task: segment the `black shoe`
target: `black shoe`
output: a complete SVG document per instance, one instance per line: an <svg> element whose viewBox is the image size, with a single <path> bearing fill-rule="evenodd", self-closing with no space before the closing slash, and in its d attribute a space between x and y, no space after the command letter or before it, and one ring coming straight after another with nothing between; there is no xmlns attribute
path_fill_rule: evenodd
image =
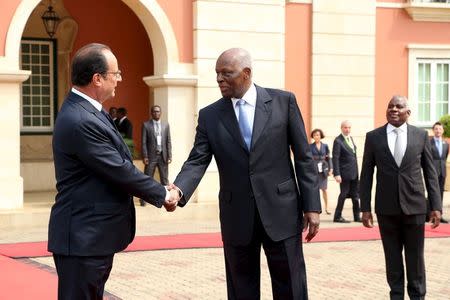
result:
<svg viewBox="0 0 450 300"><path fill-rule="evenodd" d="M449 223L449 221L445 219L441 218L440 223L445 223L445 224Z"/></svg>
<svg viewBox="0 0 450 300"><path fill-rule="evenodd" d="M334 219L333 222L340 223L349 223L351 222L347 220L342 217L336 219Z"/></svg>
<svg viewBox="0 0 450 300"><path fill-rule="evenodd" d="M144 200L140 199L139 198L140 206L144 207L145 205L146 207L146 202Z"/></svg>
<svg viewBox="0 0 450 300"><path fill-rule="evenodd" d="M353 220L355 221L353 222L357 222L361 223L363 221L359 218L357 218Z"/></svg>

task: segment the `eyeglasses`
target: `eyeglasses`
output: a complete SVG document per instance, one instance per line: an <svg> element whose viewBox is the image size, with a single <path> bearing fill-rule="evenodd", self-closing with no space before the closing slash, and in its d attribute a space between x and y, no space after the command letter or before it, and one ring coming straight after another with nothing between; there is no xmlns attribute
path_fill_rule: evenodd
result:
<svg viewBox="0 0 450 300"><path fill-rule="evenodd" d="M115 72L104 72L107 74L114 74L117 80L118 79L122 79L122 74L121 70L119 70Z"/></svg>

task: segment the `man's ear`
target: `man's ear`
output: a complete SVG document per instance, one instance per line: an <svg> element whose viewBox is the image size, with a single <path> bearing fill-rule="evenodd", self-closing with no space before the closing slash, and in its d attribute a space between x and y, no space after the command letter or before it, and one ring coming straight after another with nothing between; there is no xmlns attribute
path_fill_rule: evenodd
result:
<svg viewBox="0 0 450 300"><path fill-rule="evenodd" d="M244 78L247 80L249 80L251 77L251 69L247 67L246 66L243 70L244 74Z"/></svg>
<svg viewBox="0 0 450 300"><path fill-rule="evenodd" d="M99 86L101 85L101 81L102 75L98 73L97 73L92 76L92 80L91 80L94 86Z"/></svg>

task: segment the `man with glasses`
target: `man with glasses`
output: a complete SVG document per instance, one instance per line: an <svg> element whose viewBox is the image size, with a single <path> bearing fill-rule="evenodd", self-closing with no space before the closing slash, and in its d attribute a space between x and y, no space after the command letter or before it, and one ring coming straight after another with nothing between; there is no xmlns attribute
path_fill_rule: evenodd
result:
<svg viewBox="0 0 450 300"><path fill-rule="evenodd" d="M173 195L163 186L141 172L133 165L131 155L113 123L112 119L102 106L105 101L115 96L115 89L121 78L117 60L109 47L101 44L89 44L77 51L72 62L72 88L59 111L54 130L53 141L53 151L58 194L51 211L49 225L48 250L52 252L58 276L58 299L102 299L105 285L111 271L114 254L126 248L133 240L135 233L135 211L133 203L134 195L158 207L164 206L169 211L175 210L177 201L170 201L179 195Z"/></svg>

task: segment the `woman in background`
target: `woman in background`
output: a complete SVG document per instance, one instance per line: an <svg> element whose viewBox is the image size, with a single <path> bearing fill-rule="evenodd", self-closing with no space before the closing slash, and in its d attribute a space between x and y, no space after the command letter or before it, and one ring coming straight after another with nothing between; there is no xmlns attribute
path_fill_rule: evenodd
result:
<svg viewBox="0 0 450 300"><path fill-rule="evenodd" d="M314 129L311 133L311 137L315 141L310 145L310 149L312 153L313 158L316 163L319 174L319 187L322 191L323 198L325 206L325 211L328 216L332 213L328 211L328 201L327 188L328 176L332 174L332 161L330 157L330 152L329 148L327 144L320 142L325 137L321 129Z"/></svg>

